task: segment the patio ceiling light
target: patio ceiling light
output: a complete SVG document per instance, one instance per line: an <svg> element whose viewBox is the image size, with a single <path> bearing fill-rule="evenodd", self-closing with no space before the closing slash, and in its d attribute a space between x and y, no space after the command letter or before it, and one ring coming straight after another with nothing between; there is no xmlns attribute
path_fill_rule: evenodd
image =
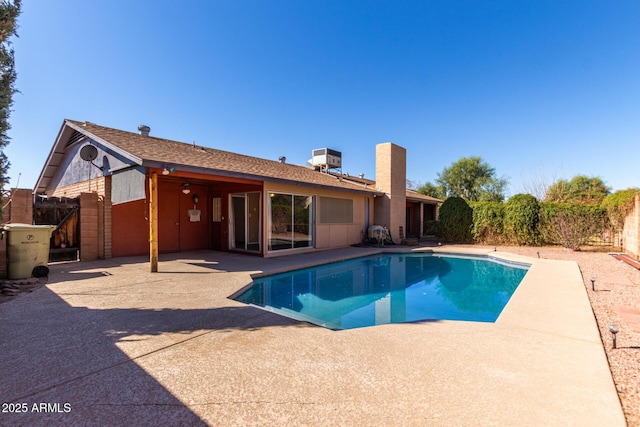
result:
<svg viewBox="0 0 640 427"><path fill-rule="evenodd" d="M186 195L188 195L191 191L189 187L189 183L184 183L183 186L182 192Z"/></svg>

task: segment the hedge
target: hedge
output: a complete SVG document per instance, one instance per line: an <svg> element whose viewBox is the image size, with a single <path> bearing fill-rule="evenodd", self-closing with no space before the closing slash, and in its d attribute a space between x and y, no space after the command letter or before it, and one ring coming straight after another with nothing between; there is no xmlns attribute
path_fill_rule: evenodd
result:
<svg viewBox="0 0 640 427"><path fill-rule="evenodd" d="M440 236L443 240L451 242L471 242L471 228L473 220L473 213L472 209L466 201L459 197L449 197L444 202L439 209L440 229Z"/></svg>
<svg viewBox="0 0 640 427"><path fill-rule="evenodd" d="M607 212L612 225L617 230L622 230L626 216L631 212L634 206L634 200L636 195L640 195L640 189L634 188L619 191L604 198L601 205Z"/></svg>
<svg viewBox="0 0 640 427"><path fill-rule="evenodd" d="M525 193L511 197L507 203L495 202L475 202L467 203L464 199L457 197L448 197L440 208L439 221L429 221L424 227L445 241L456 242L474 242L484 244L511 244L524 245L557 244L577 251L581 246L589 243L590 239L610 228L612 212L624 212L629 199L627 194L611 201L608 206L603 202L603 206L580 204L540 202L532 196Z"/></svg>
<svg viewBox="0 0 640 427"><path fill-rule="evenodd" d="M471 232L474 241L485 244L500 244L508 242L504 233L504 225L505 205L501 202L472 202L471 206L473 210L473 222Z"/></svg>
<svg viewBox="0 0 640 427"><path fill-rule="evenodd" d="M508 241L521 245L537 245L541 243L541 237L538 228L540 204L534 196L527 194L519 194L510 198L505 205L504 229L505 235Z"/></svg>

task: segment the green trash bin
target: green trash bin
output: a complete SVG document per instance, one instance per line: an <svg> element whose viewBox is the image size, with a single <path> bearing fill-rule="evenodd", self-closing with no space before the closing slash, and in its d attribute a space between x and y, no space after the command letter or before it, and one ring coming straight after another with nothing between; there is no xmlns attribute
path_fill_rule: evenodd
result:
<svg viewBox="0 0 640 427"><path fill-rule="evenodd" d="M48 263L51 233L58 227L54 225L5 224L2 228L6 235L7 241L6 254L7 252L7 271L8 279L23 279L32 277L35 268L38 276L45 276L48 271L47 267Z"/></svg>

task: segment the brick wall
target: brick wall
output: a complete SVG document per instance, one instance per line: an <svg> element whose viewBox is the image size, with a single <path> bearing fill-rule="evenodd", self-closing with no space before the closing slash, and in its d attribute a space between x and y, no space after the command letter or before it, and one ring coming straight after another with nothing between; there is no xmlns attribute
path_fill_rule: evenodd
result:
<svg viewBox="0 0 640 427"><path fill-rule="evenodd" d="M99 217L98 212L99 202L97 193L82 193L80 196L80 260L94 260L98 258L99 254L99 246L100 242L98 221Z"/></svg>
<svg viewBox="0 0 640 427"><path fill-rule="evenodd" d="M63 197L74 198L80 196L81 193L95 193L101 196L105 196L106 190L106 181L111 178L103 176L89 180L69 185L64 187L60 187L47 192L48 197Z"/></svg>
<svg viewBox="0 0 640 427"><path fill-rule="evenodd" d="M33 224L33 193L31 189L15 189L11 189L11 200L3 211L2 223L16 223ZM3 200L4 204L8 202L8 200Z"/></svg>
<svg viewBox="0 0 640 427"><path fill-rule="evenodd" d="M376 145L376 187L381 191L385 192L385 196L376 198L375 204L375 217L374 222L379 225L387 226L394 241L400 244L399 237L399 231L401 226L405 235L406 217L406 149L389 142Z"/></svg>
<svg viewBox="0 0 640 427"><path fill-rule="evenodd" d="M634 208L630 214L626 217L623 232L623 246L625 252L633 257L637 260L640 260L640 195L635 195L635 201Z"/></svg>

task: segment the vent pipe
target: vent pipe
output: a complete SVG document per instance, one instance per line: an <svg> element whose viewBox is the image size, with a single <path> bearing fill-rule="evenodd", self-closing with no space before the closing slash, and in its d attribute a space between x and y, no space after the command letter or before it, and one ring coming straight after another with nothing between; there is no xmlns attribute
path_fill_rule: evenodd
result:
<svg viewBox="0 0 640 427"><path fill-rule="evenodd" d="M284 156L280 156L279 158L279 162L281 163L285 163L286 161L286 157Z"/></svg>
<svg viewBox="0 0 640 427"><path fill-rule="evenodd" d="M142 135L149 136L150 132L150 127L146 125L142 125L142 124L138 126L138 128L139 134Z"/></svg>

